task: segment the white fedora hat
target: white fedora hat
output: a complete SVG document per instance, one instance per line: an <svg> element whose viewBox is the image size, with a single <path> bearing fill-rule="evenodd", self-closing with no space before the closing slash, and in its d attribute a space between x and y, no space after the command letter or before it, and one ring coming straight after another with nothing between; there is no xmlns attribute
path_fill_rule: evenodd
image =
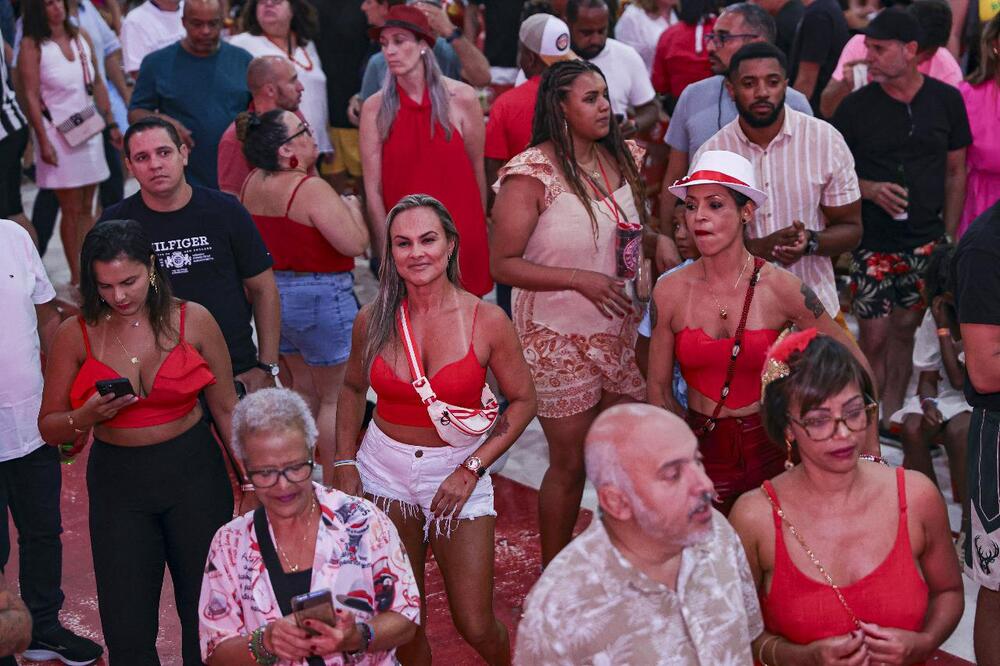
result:
<svg viewBox="0 0 1000 666"><path fill-rule="evenodd" d="M738 192L748 197L759 207L768 199L767 195L756 187L753 165L745 158L733 152L719 150L704 152L687 176L677 181L667 189L683 201L688 186L707 184L718 184Z"/></svg>

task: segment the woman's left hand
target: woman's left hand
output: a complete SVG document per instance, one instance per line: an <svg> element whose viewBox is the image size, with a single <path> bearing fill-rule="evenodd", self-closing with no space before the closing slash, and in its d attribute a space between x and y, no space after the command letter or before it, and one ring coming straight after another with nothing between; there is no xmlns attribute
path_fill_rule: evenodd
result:
<svg viewBox="0 0 1000 666"><path fill-rule="evenodd" d="M898 665L909 664L925 660L931 651L927 648L925 635L920 633L862 622L861 627L865 634L864 641L868 648L872 664L887 664Z"/></svg>
<svg viewBox="0 0 1000 666"><path fill-rule="evenodd" d="M358 631L354 614L340 609L336 609L336 624L332 626L316 619L309 619L304 622L306 628L317 634L309 638L310 647L314 655L322 656L329 655L339 652L353 651L360 645L361 639Z"/></svg>
<svg viewBox="0 0 1000 666"><path fill-rule="evenodd" d="M431 503L431 513L436 517L458 516L476 486L477 482L473 473L463 468L459 468L453 471L440 485Z"/></svg>
<svg viewBox="0 0 1000 666"><path fill-rule="evenodd" d="M111 143L115 149L120 151L123 150L123 146L124 146L122 134L119 128L116 126L110 129L109 134L109 138Z"/></svg>

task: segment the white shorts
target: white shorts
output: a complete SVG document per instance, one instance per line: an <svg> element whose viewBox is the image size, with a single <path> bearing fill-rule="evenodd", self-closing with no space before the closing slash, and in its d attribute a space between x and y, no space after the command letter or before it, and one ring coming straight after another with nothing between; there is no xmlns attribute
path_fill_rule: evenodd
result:
<svg viewBox="0 0 1000 666"><path fill-rule="evenodd" d="M357 466L365 493L375 496L375 503L385 512L393 502L398 502L405 516L423 516L425 520L424 534L427 539L432 522L438 535L442 534L442 522L446 536L450 532L452 520L495 516L492 481L488 473L481 478L458 516L435 516L430 510L431 504L442 482L479 446L479 442L467 447L423 447L399 442L389 437L372 421L369 425L357 455Z"/></svg>

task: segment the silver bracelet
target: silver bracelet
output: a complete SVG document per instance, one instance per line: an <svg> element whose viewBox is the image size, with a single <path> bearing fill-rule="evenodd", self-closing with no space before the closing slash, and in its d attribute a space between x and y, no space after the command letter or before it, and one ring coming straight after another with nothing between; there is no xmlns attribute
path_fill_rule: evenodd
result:
<svg viewBox="0 0 1000 666"><path fill-rule="evenodd" d="M332 467L335 468L343 466L352 466L357 467L357 463L355 459L342 459L344 460L339 460L332 463Z"/></svg>

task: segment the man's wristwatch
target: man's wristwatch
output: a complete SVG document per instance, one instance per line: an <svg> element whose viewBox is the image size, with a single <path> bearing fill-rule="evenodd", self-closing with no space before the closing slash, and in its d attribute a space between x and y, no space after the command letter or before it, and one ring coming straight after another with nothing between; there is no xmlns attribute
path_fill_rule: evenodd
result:
<svg viewBox="0 0 1000 666"><path fill-rule="evenodd" d="M819 240L818 233L813 230L806 230L807 238L806 245L804 251L804 255L814 255L818 251L819 245Z"/></svg>
<svg viewBox="0 0 1000 666"><path fill-rule="evenodd" d="M462 462L462 467L474 473L477 477L481 478L485 475L487 468L479 457L474 456L470 456Z"/></svg>
<svg viewBox="0 0 1000 666"><path fill-rule="evenodd" d="M446 38L446 42L450 44L464 35L461 29L456 26L453 31Z"/></svg>
<svg viewBox="0 0 1000 666"><path fill-rule="evenodd" d="M257 367L258 368L263 370L272 377L277 377L280 371L279 364L273 363L258 362Z"/></svg>

